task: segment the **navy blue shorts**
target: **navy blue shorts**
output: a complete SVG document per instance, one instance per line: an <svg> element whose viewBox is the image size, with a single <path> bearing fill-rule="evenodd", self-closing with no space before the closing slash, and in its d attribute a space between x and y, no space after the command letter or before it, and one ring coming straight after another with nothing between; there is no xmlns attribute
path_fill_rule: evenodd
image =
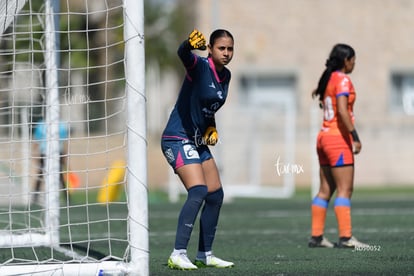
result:
<svg viewBox="0 0 414 276"><path fill-rule="evenodd" d="M171 167L175 170L185 165L190 164L200 164L207 160L212 158L212 155L207 145L196 145L194 141L186 139L162 137L161 144L162 151L167 160Z"/></svg>

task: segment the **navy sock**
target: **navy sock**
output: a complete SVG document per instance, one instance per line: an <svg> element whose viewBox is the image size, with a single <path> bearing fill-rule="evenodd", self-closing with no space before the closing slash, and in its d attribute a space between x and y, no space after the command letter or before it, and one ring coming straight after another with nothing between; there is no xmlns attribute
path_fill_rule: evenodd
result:
<svg viewBox="0 0 414 276"><path fill-rule="evenodd" d="M193 229L194 223L199 211L201 206L207 195L208 191L207 186L203 185L198 185L190 188L188 191L187 199L183 206L179 215L176 236L175 245L175 249L186 249Z"/></svg>
<svg viewBox="0 0 414 276"><path fill-rule="evenodd" d="M202 211L200 219L200 225L199 248L199 252L207 252L212 250L212 246L215 236L217 226L219 217L220 210L223 202L224 193L222 187L220 189L214 192L208 194L205 200L205 204Z"/></svg>

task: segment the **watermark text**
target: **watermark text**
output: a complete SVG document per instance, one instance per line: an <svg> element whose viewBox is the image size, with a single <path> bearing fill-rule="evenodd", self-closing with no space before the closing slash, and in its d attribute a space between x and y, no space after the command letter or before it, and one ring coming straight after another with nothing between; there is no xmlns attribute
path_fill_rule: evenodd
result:
<svg viewBox="0 0 414 276"><path fill-rule="evenodd" d="M277 159L277 161L275 165L277 173L279 176L287 174L299 174L304 172L304 170L303 165L286 163L282 162L281 163L280 156L278 156Z"/></svg>

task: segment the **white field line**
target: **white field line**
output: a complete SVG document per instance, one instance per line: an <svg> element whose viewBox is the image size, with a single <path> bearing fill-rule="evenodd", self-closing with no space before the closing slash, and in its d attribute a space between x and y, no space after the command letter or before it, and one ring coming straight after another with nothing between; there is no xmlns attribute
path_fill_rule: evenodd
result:
<svg viewBox="0 0 414 276"><path fill-rule="evenodd" d="M256 229L248 228L247 223L245 229L235 229L231 231L223 231L218 228L218 235L256 235L299 234L308 234L309 229L289 229L281 230L277 228L277 223L274 228L264 229ZM414 214L414 208L354 208L352 211L352 216L410 216ZM259 212L254 215L256 217L268 219L269 218L281 218L310 217L310 210L306 212L301 210L290 211L276 210L270 210L272 211ZM381 234L387 233L391 234L393 233L410 234L414 233L414 228L405 228L403 229L394 227L368 228L360 228L355 225L354 230L359 233L383 233ZM176 220L178 216L178 213L168 212L159 212L161 213L151 215L152 218L163 218ZM150 236L175 236L175 231L150 231ZM325 233L334 234L338 232L337 227L325 228ZM224 211L220 216L220 220L222 221L226 219L226 214ZM236 217L244 216L242 212ZM232 214L232 218L235 218L234 214Z"/></svg>
<svg viewBox="0 0 414 276"><path fill-rule="evenodd" d="M414 215L414 208L351 208L352 216L385 216L406 215ZM291 211L275 210L263 212L259 212L256 217L267 217L282 218L298 216L305 216L310 217L310 207L309 210L305 212L300 210ZM331 210L333 214L333 207L332 210L328 209L328 215Z"/></svg>
<svg viewBox="0 0 414 276"><path fill-rule="evenodd" d="M217 235L222 236L257 235L290 235L295 234L302 235L307 239L310 229L283 229L285 230L277 229L277 224L274 228L270 229L237 229L229 231L217 230ZM367 234L373 234L377 233L386 234L410 234L414 233L414 228L407 228L403 229L399 228L354 228L355 232ZM158 237L165 236L172 237L176 235L175 231L150 231L150 237ZM338 231L337 228L326 228L324 233L331 234L337 234Z"/></svg>
<svg viewBox="0 0 414 276"><path fill-rule="evenodd" d="M351 208L352 216L384 216L407 215L414 215L414 208ZM277 218L302 217L310 217L310 206L308 210L296 210L292 211L286 210L278 210L260 211L253 215L254 217L273 218ZM158 212L151 212L151 219L169 219L178 220L178 212L166 211ZM234 213L231 214L232 218L241 216L245 217L242 211L238 214L234 215ZM220 220L225 219L227 215L225 211L220 214ZM332 212L333 214L333 208L328 208L328 214Z"/></svg>

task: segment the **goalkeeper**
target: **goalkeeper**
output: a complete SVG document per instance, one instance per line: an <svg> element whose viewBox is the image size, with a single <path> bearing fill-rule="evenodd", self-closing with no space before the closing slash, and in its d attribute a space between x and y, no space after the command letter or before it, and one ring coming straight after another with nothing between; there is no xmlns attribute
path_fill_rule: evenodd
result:
<svg viewBox="0 0 414 276"><path fill-rule="evenodd" d="M212 247L224 194L216 164L208 146L214 146L218 141L215 119L215 114L224 103L227 96L231 72L225 67L233 58L233 36L226 30L218 29L211 34L208 47L204 35L195 29L179 47L178 54L186 70L186 74L177 100L162 135L161 142L162 150L168 162L179 177L188 193L186 201L183 206L179 215L174 249L168 261L168 267L175 269L191 270L206 266L223 268L234 266L232 262L225 261L213 255ZM202 206L200 221L200 232L197 256L193 264L187 257L187 248L196 218ZM208 49L208 57L202 57L192 53L192 50L205 50Z"/></svg>

